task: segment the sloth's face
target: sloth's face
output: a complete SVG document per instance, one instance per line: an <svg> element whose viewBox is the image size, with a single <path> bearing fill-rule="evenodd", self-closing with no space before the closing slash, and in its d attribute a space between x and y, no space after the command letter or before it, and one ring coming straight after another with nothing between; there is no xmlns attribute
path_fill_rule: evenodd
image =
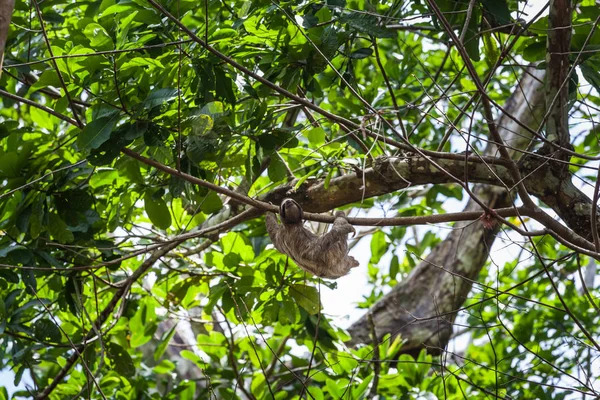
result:
<svg viewBox="0 0 600 400"><path fill-rule="evenodd" d="M301 208L297 202L291 199L284 199L280 206L280 214L282 221L286 224L294 224L301 223L303 214L303 212Z"/></svg>

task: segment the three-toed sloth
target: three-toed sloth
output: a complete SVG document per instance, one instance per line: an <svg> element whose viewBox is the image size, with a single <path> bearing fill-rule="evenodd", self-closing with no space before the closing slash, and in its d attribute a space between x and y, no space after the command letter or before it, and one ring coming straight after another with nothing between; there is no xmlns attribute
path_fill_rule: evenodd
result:
<svg viewBox="0 0 600 400"><path fill-rule="evenodd" d="M270 237L276 249L292 258L299 267L319 277L325 278L336 279L347 274L351 268L357 267L360 263L348 254L347 234L356 232L354 228L346 219L343 211L338 211L331 230L322 236L317 236L302 226L303 211L299 204L291 198L285 198L280 206L280 216L283 223L279 224L274 213L268 212L266 216L266 227Z"/></svg>

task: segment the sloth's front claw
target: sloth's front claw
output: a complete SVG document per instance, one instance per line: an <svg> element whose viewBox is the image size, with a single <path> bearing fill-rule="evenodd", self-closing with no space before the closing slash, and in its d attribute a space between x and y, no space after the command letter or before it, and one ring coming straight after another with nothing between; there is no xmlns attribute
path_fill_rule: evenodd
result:
<svg viewBox="0 0 600 400"><path fill-rule="evenodd" d="M352 226L354 225L350 225L350 230L351 228L350 232L352 233L352 237L353 239L356 235L356 229Z"/></svg>

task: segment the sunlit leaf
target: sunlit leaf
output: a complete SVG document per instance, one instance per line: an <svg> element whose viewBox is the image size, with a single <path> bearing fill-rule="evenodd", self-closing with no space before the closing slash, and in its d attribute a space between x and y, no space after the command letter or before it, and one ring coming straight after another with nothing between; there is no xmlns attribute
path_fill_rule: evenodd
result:
<svg viewBox="0 0 600 400"><path fill-rule="evenodd" d="M320 297L318 291L314 287L298 284L290 285L289 292L296 302L310 314L317 314L320 309Z"/></svg>
<svg viewBox="0 0 600 400"><path fill-rule="evenodd" d="M171 217L170 212L165 202L162 198L156 198L149 192L147 192L144 199L145 210L153 224L157 227L161 229L168 229L171 224Z"/></svg>

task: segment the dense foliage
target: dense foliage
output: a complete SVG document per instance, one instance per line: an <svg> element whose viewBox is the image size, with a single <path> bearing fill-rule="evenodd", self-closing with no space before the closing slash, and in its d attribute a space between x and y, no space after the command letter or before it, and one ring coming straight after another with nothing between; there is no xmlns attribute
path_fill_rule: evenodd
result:
<svg viewBox="0 0 600 400"><path fill-rule="evenodd" d="M321 310L320 290L325 284L343 293L342 285L308 275L270 245L261 208L251 208L250 198L277 204L285 194L308 199L303 205L307 211L324 212L340 206L353 216L398 217L429 216L456 210L457 201L469 198L468 183L431 179L433 184L346 198L342 179L360 175L383 158L404 155L409 146L451 154L482 152L492 140L481 101L504 106L530 62L546 68L548 24L547 8L539 15L529 15L525 3L515 0L437 1L389 1L337 0L296 2L219 0L44 1L16 2L0 84L0 367L18 390L0 389L0 398L20 397L57 398L313 398L554 398L600 394L597 340L600 330L598 283L582 288L580 277L595 252L577 252L548 235L529 239L502 227L498 250L514 241L522 250L513 258L484 266L453 327L457 338L449 347L401 354L403 337L386 332L371 342L349 347L349 334ZM597 156L600 97L600 8L594 0L581 0L573 11L569 83L571 142L576 154ZM371 250L369 262L352 271L372 292L357 305L366 310L410 274L413 269L449 232L432 225L420 229L404 226L363 228L355 249ZM570 167L576 185L592 196L598 167L592 157L572 156ZM486 96L482 96L467 63L485 84ZM524 220L509 215L510 223L524 227ZM419 292L429 302L448 301ZM545 133L544 122L533 130Z"/></svg>

